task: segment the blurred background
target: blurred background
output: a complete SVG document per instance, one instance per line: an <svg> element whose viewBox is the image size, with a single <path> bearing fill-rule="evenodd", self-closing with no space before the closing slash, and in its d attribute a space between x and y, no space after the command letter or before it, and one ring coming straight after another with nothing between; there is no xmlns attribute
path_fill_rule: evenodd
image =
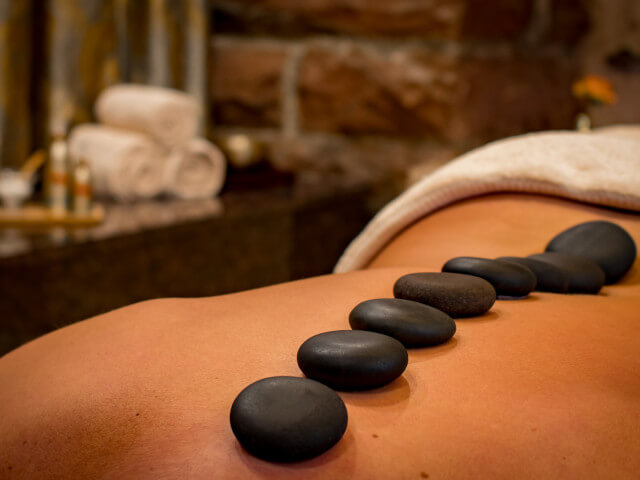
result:
<svg viewBox="0 0 640 480"><path fill-rule="evenodd" d="M216 295L330 272L341 252L379 208L413 182L462 153L492 140L532 131L575 128L580 113L595 126L640 122L640 3L636 0L201 0L0 0L0 192L5 206L0 211L0 354L58 327L137 301L158 297ZM588 103L576 95L575 82L595 74L609 95ZM148 186L156 164L163 185L125 191L135 155ZM194 129L178 142L167 142L170 130L191 123ZM105 89L121 83L151 86L125 93Z"/></svg>

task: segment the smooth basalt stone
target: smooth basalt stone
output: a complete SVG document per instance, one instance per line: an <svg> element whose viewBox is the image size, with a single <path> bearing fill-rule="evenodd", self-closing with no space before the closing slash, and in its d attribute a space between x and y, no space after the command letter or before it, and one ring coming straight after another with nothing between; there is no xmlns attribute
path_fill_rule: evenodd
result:
<svg viewBox="0 0 640 480"><path fill-rule="evenodd" d="M536 276L531 270L523 265L497 260L475 257L457 257L446 262L442 269L443 272L459 273L477 276L483 278L492 284L495 289L498 296L513 297L522 297L528 295L536 286Z"/></svg>
<svg viewBox="0 0 640 480"><path fill-rule="evenodd" d="M455 318L477 316L486 313L493 305L496 299L496 291L490 283L480 277L453 273L442 273L430 272L408 274L401 277L394 284L393 290L395 298L411 300L429 305Z"/></svg>
<svg viewBox="0 0 640 480"><path fill-rule="evenodd" d="M349 323L353 329L373 331L393 337L401 342L407 347L420 347L437 345L446 342L455 334L456 324L450 316L440 310L424 304L408 300L392 298L382 298L365 301L356 306L349 315Z"/></svg>
<svg viewBox="0 0 640 480"><path fill-rule="evenodd" d="M251 454L262 459L277 462L293 462L311 458L324 452L336 444L341 438L346 430L348 419L346 407L337 393L321 383L308 379L282 376L263 379L248 386L240 393L233 403L230 414L230 422L234 434L242 446Z"/></svg>
<svg viewBox="0 0 640 480"><path fill-rule="evenodd" d="M546 252L546 253L530 255L526 258L532 258L549 263L562 269L567 275L569 282L568 293L578 293L597 294L604 284L605 279L605 275L598 264L586 258L566 254L557 252Z"/></svg>
<svg viewBox="0 0 640 480"><path fill-rule="evenodd" d="M560 268L549 263L531 258L515 257L500 257L498 260L520 264L530 269L535 274L537 281L535 290L540 291L560 293L568 293L569 280L567 274Z"/></svg>
<svg viewBox="0 0 640 480"><path fill-rule="evenodd" d="M605 284L615 283L627 273L635 261L637 250L634 240L625 229L611 222L605 221L591 221L576 225L562 232L553 238L544 250L548 252L557 252L569 254L586 258L597 263L605 274Z"/></svg>
<svg viewBox="0 0 640 480"><path fill-rule="evenodd" d="M402 343L392 337L369 331L344 330L328 332L313 336L304 342L298 350L297 358L299 366L306 376L339 390L360 390L376 388L391 382L402 374L408 363L408 354Z"/></svg>

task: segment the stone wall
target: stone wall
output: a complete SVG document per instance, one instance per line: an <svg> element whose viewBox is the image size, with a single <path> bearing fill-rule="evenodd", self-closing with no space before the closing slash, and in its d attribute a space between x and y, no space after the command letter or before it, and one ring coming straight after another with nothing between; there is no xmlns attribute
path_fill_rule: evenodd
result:
<svg viewBox="0 0 640 480"><path fill-rule="evenodd" d="M423 174L462 152L490 140L529 131L572 128L578 107L570 92L571 84L583 70L585 62L584 47L594 21L594 7L584 0L212 0L213 20L211 94L213 101L213 123L217 133L244 132L268 143L272 162L283 168L352 175L368 179L395 178L401 183L412 166L419 165Z"/></svg>
<svg viewBox="0 0 640 480"><path fill-rule="evenodd" d="M640 0L591 0L588 4L590 17L594 19L591 28L581 44L581 54L583 71L603 75L612 82L618 94L619 101L613 105L589 109L594 125L606 125L616 123L640 123Z"/></svg>

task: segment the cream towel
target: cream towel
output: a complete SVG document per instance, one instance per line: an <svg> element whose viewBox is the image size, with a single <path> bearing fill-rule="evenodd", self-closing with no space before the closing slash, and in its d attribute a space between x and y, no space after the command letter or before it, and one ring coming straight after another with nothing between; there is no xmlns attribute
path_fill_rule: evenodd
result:
<svg viewBox="0 0 640 480"><path fill-rule="evenodd" d="M622 125L613 125L604 127L600 127L593 130L592 129L592 133L599 134L608 135L616 137L632 139L640 141L640 125Z"/></svg>
<svg viewBox="0 0 640 480"><path fill-rule="evenodd" d="M574 132L543 132L500 140L467 153L418 182L379 212L366 228L348 247L335 268L336 273L346 272L362 268L396 235L409 225L424 216L451 203L474 196L496 192L526 192L557 196L600 205L640 211L640 141L606 135L593 135Z"/></svg>
<svg viewBox="0 0 640 480"><path fill-rule="evenodd" d="M169 157L165 166L165 188L168 193L183 199L206 198L216 196L223 186L226 170L226 164L223 153L210 142L201 138L196 138L189 141L181 148L174 151Z"/></svg>
<svg viewBox="0 0 640 480"><path fill-rule="evenodd" d="M192 96L176 90L160 87L130 84L120 84L105 89L98 98L95 105L95 112L98 119L103 124L124 129L147 134L167 149L179 147L197 135L202 115L201 108Z"/></svg>
<svg viewBox="0 0 640 480"><path fill-rule="evenodd" d="M150 198L155 196L161 192L164 180L163 161L163 152L154 142L145 135L94 124L84 124L73 129L69 138L69 150L71 159L76 161L84 157L88 162L92 171L94 192L99 196L108 196L121 201Z"/></svg>

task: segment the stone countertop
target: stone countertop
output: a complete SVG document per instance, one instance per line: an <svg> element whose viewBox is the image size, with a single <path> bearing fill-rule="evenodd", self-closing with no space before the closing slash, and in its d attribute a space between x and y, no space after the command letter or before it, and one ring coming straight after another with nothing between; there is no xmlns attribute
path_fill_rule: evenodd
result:
<svg viewBox="0 0 640 480"><path fill-rule="evenodd" d="M371 216L367 208L368 186L335 180L306 182L298 179L292 186L281 186L256 191L226 192L218 199L181 201L164 199L130 204L105 204L106 215L104 223L92 229L78 230L53 229L46 231L7 229L0 231L0 355L22 343L54 329L134 302L161 297L184 297L217 295L330 272L337 259L349 242L364 226Z"/></svg>
<svg viewBox="0 0 640 480"><path fill-rule="evenodd" d="M369 188L361 183L331 180L327 183L299 179L296 183L290 186L280 186L259 190L235 192L227 192L220 197L194 200L158 199L128 203L101 202L105 210L105 221L97 227L68 229L63 227L43 228L0 228L0 266L16 261L21 262L24 256L28 256L54 249L59 250L88 243L104 241L130 235L138 235L144 232L173 227L194 222L209 221L223 221L231 217L243 216L258 211L262 212L297 209L337 196L359 193L364 194Z"/></svg>

